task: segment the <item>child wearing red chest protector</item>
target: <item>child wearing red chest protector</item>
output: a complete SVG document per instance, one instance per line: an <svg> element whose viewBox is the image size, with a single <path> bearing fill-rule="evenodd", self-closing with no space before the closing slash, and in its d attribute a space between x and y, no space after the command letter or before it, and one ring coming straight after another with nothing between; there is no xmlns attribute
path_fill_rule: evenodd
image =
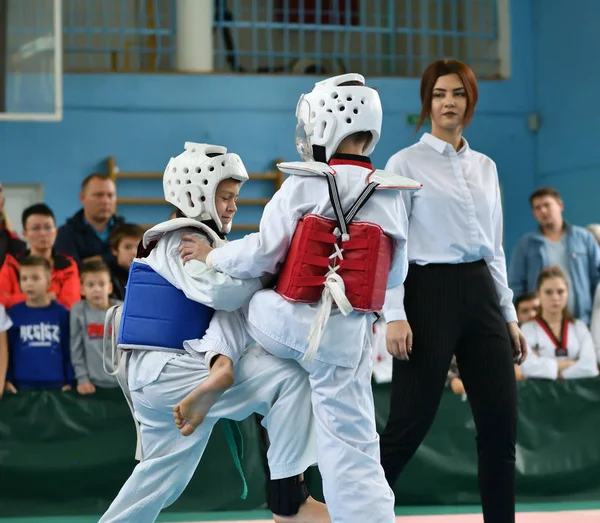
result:
<svg viewBox="0 0 600 523"><path fill-rule="evenodd" d="M406 246L407 220L401 190L419 190L420 184L409 179L374 169L369 157L380 137L383 110L377 92L366 86L362 75L348 74L318 82L312 92L301 97L298 104L296 142L304 162L282 164L278 167L291 175L264 209L259 232L215 249L198 244L195 254L216 270L236 278L252 278L264 273L279 274L276 288L259 290L244 310L243 325L230 325L234 317L216 314L202 341L210 346L236 329L247 333L246 343L258 342L272 355L294 361L307 372L311 385L313 410L316 421L318 456L325 497L332 523L395 522L393 495L380 465L371 386L371 344L373 313L383 309L388 325L388 343L396 343L394 326L402 301L402 286L407 270ZM203 393L194 391L176 409L179 426L194 422L202 411Z"/></svg>

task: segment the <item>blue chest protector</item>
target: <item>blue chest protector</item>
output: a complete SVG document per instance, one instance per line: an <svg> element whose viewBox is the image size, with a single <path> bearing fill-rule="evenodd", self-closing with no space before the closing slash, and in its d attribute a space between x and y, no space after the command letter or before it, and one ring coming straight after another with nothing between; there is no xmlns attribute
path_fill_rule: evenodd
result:
<svg viewBox="0 0 600 523"><path fill-rule="evenodd" d="M187 298L183 292L175 287L146 264L134 261L131 266L123 309L118 341L119 349L134 349L170 351L183 351L183 342L187 340L203 338L215 310Z"/></svg>

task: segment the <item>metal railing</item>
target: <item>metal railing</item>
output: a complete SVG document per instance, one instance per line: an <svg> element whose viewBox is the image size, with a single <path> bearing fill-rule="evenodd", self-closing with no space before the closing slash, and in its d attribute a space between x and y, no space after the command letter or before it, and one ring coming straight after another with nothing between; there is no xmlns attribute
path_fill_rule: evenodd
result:
<svg viewBox="0 0 600 523"><path fill-rule="evenodd" d="M498 0L315 0L310 2L278 0L258 1L233 0L229 2L218 1L215 24L218 36L215 52L217 69L259 72L312 72L332 74L358 70L368 75L387 76L419 76L428 63L440 57L451 56L468 62L480 77L500 76L500 59L498 45Z"/></svg>
<svg viewBox="0 0 600 523"><path fill-rule="evenodd" d="M66 71L167 71L173 69L175 24L175 1L165 0L63 0L63 32L64 66Z"/></svg>
<svg viewBox="0 0 600 523"><path fill-rule="evenodd" d="M334 74L355 69L372 76L419 76L428 63L439 57L450 56L466 61L480 77L492 78L501 76L500 34L507 29L499 27L499 9L507 0L214 0L214 54L216 71L308 73ZM65 70L145 71L167 71L175 69L175 0L63 0Z"/></svg>

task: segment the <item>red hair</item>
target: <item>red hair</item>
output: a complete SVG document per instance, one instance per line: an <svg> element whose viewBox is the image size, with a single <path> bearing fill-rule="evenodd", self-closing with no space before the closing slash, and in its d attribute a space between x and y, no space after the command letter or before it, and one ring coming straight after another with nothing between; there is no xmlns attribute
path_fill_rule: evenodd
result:
<svg viewBox="0 0 600 523"><path fill-rule="evenodd" d="M439 77L454 74L458 75L463 83L466 94L467 101L467 105L464 117L464 125L466 126L472 118L478 98L478 85L474 73L466 64L457 60L449 59L442 59L434 62L427 67L422 76L420 92L422 107L420 118L417 124L416 131L418 131L428 116L430 115L433 95L433 89Z"/></svg>

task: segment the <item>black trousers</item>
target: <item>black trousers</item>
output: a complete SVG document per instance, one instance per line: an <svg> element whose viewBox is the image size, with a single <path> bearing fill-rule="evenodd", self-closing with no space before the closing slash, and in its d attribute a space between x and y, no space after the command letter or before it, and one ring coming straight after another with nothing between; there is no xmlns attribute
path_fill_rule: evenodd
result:
<svg viewBox="0 0 600 523"><path fill-rule="evenodd" d="M478 479L485 523L513 523L515 519L515 453L517 409L516 404L516 385L511 344L505 320L502 315L492 278L486 263L480 261L453 265L437 264L422 266L411 264L405 284L405 309L413 334L413 345L410 361L394 360L391 393L390 417L381 438L381 460L388 482L392 486L425 437L435 417L443 391L452 356L456 355L460 376L464 383L477 431Z"/></svg>

